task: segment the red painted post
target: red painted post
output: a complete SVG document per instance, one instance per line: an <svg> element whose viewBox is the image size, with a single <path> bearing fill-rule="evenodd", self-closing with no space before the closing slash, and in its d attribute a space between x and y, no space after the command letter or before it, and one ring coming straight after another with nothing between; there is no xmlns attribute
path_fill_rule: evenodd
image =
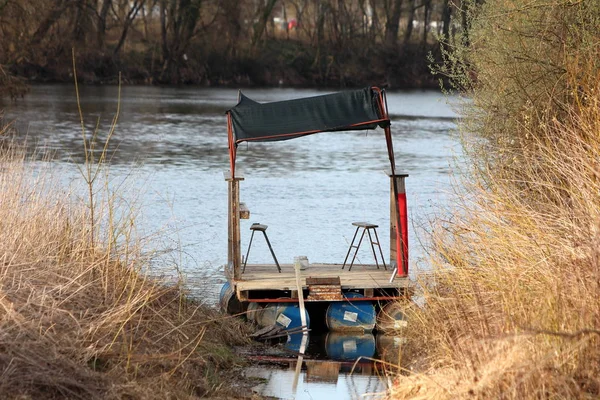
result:
<svg viewBox="0 0 600 400"><path fill-rule="evenodd" d="M408 226L407 205L405 185L405 178L409 176L408 174L389 174L390 180L390 263L395 262L397 266L397 276L402 277L408 276L409 260L408 256L409 252L408 241Z"/></svg>

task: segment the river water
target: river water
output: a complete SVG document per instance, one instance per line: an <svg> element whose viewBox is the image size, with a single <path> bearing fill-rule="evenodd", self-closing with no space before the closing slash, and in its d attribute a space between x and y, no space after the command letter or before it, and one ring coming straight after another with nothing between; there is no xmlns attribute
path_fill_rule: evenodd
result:
<svg viewBox="0 0 600 400"><path fill-rule="evenodd" d="M214 303L223 277L223 266L227 259L227 186L222 174L228 167L227 135L225 111L236 104L237 90L189 87L126 86L121 89L120 101L117 87L80 87L80 103L87 133L97 132L99 142L106 138L119 104L119 115L110 150L111 183L135 198L133 202L140 211L138 220L141 234L148 236L159 232L151 246L162 249L188 281L189 287L203 300ZM384 171L389 167L383 130L324 133L282 142L243 144L238 149L237 167L244 171L245 179L241 185L241 199L251 210L251 218L241 222L243 252L250 237L250 225L256 221L267 225L269 237L280 263L292 263L295 256L306 255L310 262L342 263L354 232L353 221L367 221L379 224L379 234L385 255L389 250L389 180ZM421 233L440 205L447 203L450 165L453 157L460 157L460 148L452 133L455 126L455 114L443 95L435 91L400 91L387 94L398 171L410 174L406 182L410 224L411 276L427 268L420 245ZM74 85L35 85L23 101L0 103L6 121L14 120L20 136L26 137L30 145L43 146L54 154L54 162L66 181L81 180L77 168L84 160L81 126ZM243 92L259 103L324 94L328 92L308 89L248 89ZM272 258L264 242L256 238L249 263L270 262ZM321 393L336 393L338 387L356 386L360 376L341 373L339 383ZM303 374L296 397L312 398L308 381ZM372 263L371 255L366 250L359 255L359 262ZM262 393L286 398L287 394L266 391ZM337 393L334 398L354 398ZM373 376L366 374L368 388Z"/></svg>

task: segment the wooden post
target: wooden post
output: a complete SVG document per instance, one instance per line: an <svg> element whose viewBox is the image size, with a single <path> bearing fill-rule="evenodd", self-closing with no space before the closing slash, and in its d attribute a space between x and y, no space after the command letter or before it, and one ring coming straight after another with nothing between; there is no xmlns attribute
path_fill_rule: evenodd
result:
<svg viewBox="0 0 600 400"><path fill-rule="evenodd" d="M295 257L294 264L296 283L298 294L300 312L303 335L299 351L292 388L292 392L295 396L296 392L302 365L303 363L303 358L308 342L308 325L306 319L306 311L304 303L303 288L301 281L300 262L299 257Z"/></svg>
<svg viewBox="0 0 600 400"><path fill-rule="evenodd" d="M298 295L299 304L301 321L302 326L306 329L308 328L305 314L306 312L304 301L303 291L303 287L301 283L300 261L297 256L294 261L295 276L296 280L296 284Z"/></svg>
<svg viewBox="0 0 600 400"><path fill-rule="evenodd" d="M240 220L239 182L245 179L240 173L233 178L232 178L229 170L224 173L225 179L228 183L228 265L232 266L233 270L233 277L235 281L241 277L241 247Z"/></svg>
<svg viewBox="0 0 600 400"><path fill-rule="evenodd" d="M397 174L393 175L389 172L390 182L390 264L397 264L397 276L408 276L408 230L407 207L406 199L405 178L409 176L408 174ZM400 223L400 230L397 229L398 220ZM397 231L400 231L400 237L397 236ZM396 191L394 188L394 182L396 185ZM397 255L400 250L400 257ZM398 217L398 210L400 214Z"/></svg>

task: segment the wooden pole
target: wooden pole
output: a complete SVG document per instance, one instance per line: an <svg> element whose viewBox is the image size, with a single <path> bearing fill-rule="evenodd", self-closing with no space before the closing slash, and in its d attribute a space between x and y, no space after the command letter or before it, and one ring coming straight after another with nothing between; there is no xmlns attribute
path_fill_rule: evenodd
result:
<svg viewBox="0 0 600 400"><path fill-rule="evenodd" d="M308 341L308 337L305 305L304 304L303 290L301 282L300 269L301 266L299 257L296 257L294 261L294 265L296 281L296 285L298 293L298 298L300 310L301 318L301 325L307 330L304 330L295 371L294 379L292 387L292 392L295 396L299 379L300 374L303 362L303 356L305 352Z"/></svg>
<svg viewBox="0 0 600 400"><path fill-rule="evenodd" d="M397 267L397 275L402 277L408 275L408 228L405 178L409 176L408 174L398 174L392 175L391 173L387 175L390 177L390 264L394 263Z"/></svg>
<svg viewBox="0 0 600 400"><path fill-rule="evenodd" d="M231 177L230 171L225 171L225 179L228 183L228 265L233 271L233 279L238 280L241 276L241 243L240 220L239 182L245 179L239 172L233 179Z"/></svg>
<svg viewBox="0 0 600 400"><path fill-rule="evenodd" d="M308 327L307 326L305 311L305 307L303 294L303 290L301 282L300 271L300 260L297 256L294 261L294 267L295 271L296 283L298 294L298 300L299 302L301 322L302 326Z"/></svg>

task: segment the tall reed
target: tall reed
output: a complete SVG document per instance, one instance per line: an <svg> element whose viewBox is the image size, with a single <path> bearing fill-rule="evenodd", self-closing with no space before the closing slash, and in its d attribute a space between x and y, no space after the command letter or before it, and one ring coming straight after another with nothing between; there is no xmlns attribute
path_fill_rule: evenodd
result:
<svg viewBox="0 0 600 400"><path fill-rule="evenodd" d="M163 282L148 276L149 255L143 251L145 243L135 235L135 212L119 208L118 194L99 184L90 192L93 200L79 195L89 190L89 180L80 187L65 187L55 163L49 162L32 162L21 146L7 138L0 145L0 350L0 392L3 398L143 399L196 398L212 394L227 396L234 393L225 376L238 361L230 349L230 345L244 343L241 333L245 328L239 322L219 315L213 310L186 297L183 285ZM92 224L90 218L92 208L95 212Z"/></svg>
<svg viewBox="0 0 600 400"><path fill-rule="evenodd" d="M482 398L530 399L597 398L600 394L600 263L600 63L600 6L597 2L533 1L526 3L504 0L484 4L473 21L472 44L455 61L471 74L462 78L471 97L464 110L465 119L460 126L469 165L458 179L453 215L437 224L431 236L433 280L424 283L425 308L412 310L408 334L419 373L400 377L390 393L393 398L425 399Z"/></svg>

